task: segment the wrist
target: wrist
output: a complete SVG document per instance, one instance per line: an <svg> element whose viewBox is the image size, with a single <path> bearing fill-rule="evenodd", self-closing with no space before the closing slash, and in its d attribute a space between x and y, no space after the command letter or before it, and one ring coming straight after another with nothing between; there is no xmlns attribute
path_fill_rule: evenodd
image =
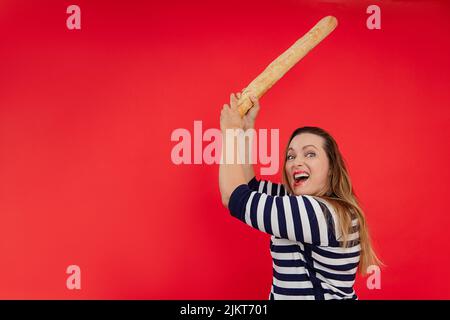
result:
<svg viewBox="0 0 450 320"><path fill-rule="evenodd" d="M255 125L255 124L254 120L253 122L250 122L245 125L244 126L244 130L250 129L254 129Z"/></svg>
<svg viewBox="0 0 450 320"><path fill-rule="evenodd" d="M228 130L244 130L246 129L238 126L228 126L230 127L222 128L221 129L222 132L226 132Z"/></svg>

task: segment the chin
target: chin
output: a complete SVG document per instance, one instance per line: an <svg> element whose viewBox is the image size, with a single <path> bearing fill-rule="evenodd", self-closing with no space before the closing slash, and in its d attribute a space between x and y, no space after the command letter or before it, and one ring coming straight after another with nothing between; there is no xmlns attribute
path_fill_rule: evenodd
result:
<svg viewBox="0 0 450 320"><path fill-rule="evenodd" d="M307 188L297 187L293 187L291 186L292 189L294 194L297 195L309 195L310 193Z"/></svg>

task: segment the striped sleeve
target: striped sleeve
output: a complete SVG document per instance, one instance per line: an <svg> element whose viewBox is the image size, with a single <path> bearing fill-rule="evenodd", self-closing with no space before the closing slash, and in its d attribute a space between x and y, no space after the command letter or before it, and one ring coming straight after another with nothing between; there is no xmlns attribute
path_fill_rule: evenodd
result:
<svg viewBox="0 0 450 320"><path fill-rule="evenodd" d="M282 196L287 194L287 193L283 185L264 180L257 180L256 177L253 177L248 184L249 188L254 191L256 191L260 193L263 193L274 196Z"/></svg>
<svg viewBox="0 0 450 320"><path fill-rule="evenodd" d="M283 196L274 196L251 190L248 185L242 184L233 191L230 197L229 204L229 208L231 215L252 227L264 232L284 239L321 246L325 246L334 245L335 241L334 224L328 207L324 204L319 202L313 197L308 195L294 196L287 195Z"/></svg>

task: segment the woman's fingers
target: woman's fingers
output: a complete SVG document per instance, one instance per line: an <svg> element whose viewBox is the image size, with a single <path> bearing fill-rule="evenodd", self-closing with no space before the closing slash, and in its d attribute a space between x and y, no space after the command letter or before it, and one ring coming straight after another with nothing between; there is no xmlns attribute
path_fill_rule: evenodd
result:
<svg viewBox="0 0 450 320"><path fill-rule="evenodd" d="M260 106L258 98L254 95L250 95L250 97L249 97L253 104L253 105L249 110L246 116L247 116L248 121L253 122L254 122L256 118L260 108Z"/></svg>
<svg viewBox="0 0 450 320"><path fill-rule="evenodd" d="M233 92L232 94L231 92L230 97L230 108L233 109L237 109L237 100L238 100Z"/></svg>
<svg viewBox="0 0 450 320"><path fill-rule="evenodd" d="M252 102L254 107L259 108L260 106L258 98L257 99L256 95L252 94L251 96L250 94L250 99Z"/></svg>
<svg viewBox="0 0 450 320"><path fill-rule="evenodd" d="M252 103L252 108L254 108L258 109L260 105L259 106L259 101L257 96L256 95L253 91L249 90L249 92L247 94L248 97Z"/></svg>

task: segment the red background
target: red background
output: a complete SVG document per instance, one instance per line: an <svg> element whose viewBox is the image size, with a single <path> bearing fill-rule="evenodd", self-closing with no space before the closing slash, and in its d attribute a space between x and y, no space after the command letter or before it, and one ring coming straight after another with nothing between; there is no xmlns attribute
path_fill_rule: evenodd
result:
<svg viewBox="0 0 450 320"><path fill-rule="evenodd" d="M450 299L449 252L449 127L450 7L446 1L294 1L108 1L0 1L0 298L132 299L268 299L272 273L268 236L232 218L220 201L217 165L174 165L171 161L171 132L179 127L193 131L193 120L203 120L203 130L219 127L220 107L229 100L229 93L244 88L263 68L327 14L337 16L339 27L261 99L262 110L257 124L258 128L280 128L280 154L294 128L310 124L326 129L335 137L347 162L354 187L362 201L378 253L387 266L381 272L381 290L367 290L365 278L357 278L356 291L361 299ZM366 29L366 7L372 3L381 6L382 30ZM75 3L81 7L81 31L66 29L66 7ZM80 265L82 290L67 290L65 268L72 264ZM279 182L280 173L268 178Z"/></svg>

